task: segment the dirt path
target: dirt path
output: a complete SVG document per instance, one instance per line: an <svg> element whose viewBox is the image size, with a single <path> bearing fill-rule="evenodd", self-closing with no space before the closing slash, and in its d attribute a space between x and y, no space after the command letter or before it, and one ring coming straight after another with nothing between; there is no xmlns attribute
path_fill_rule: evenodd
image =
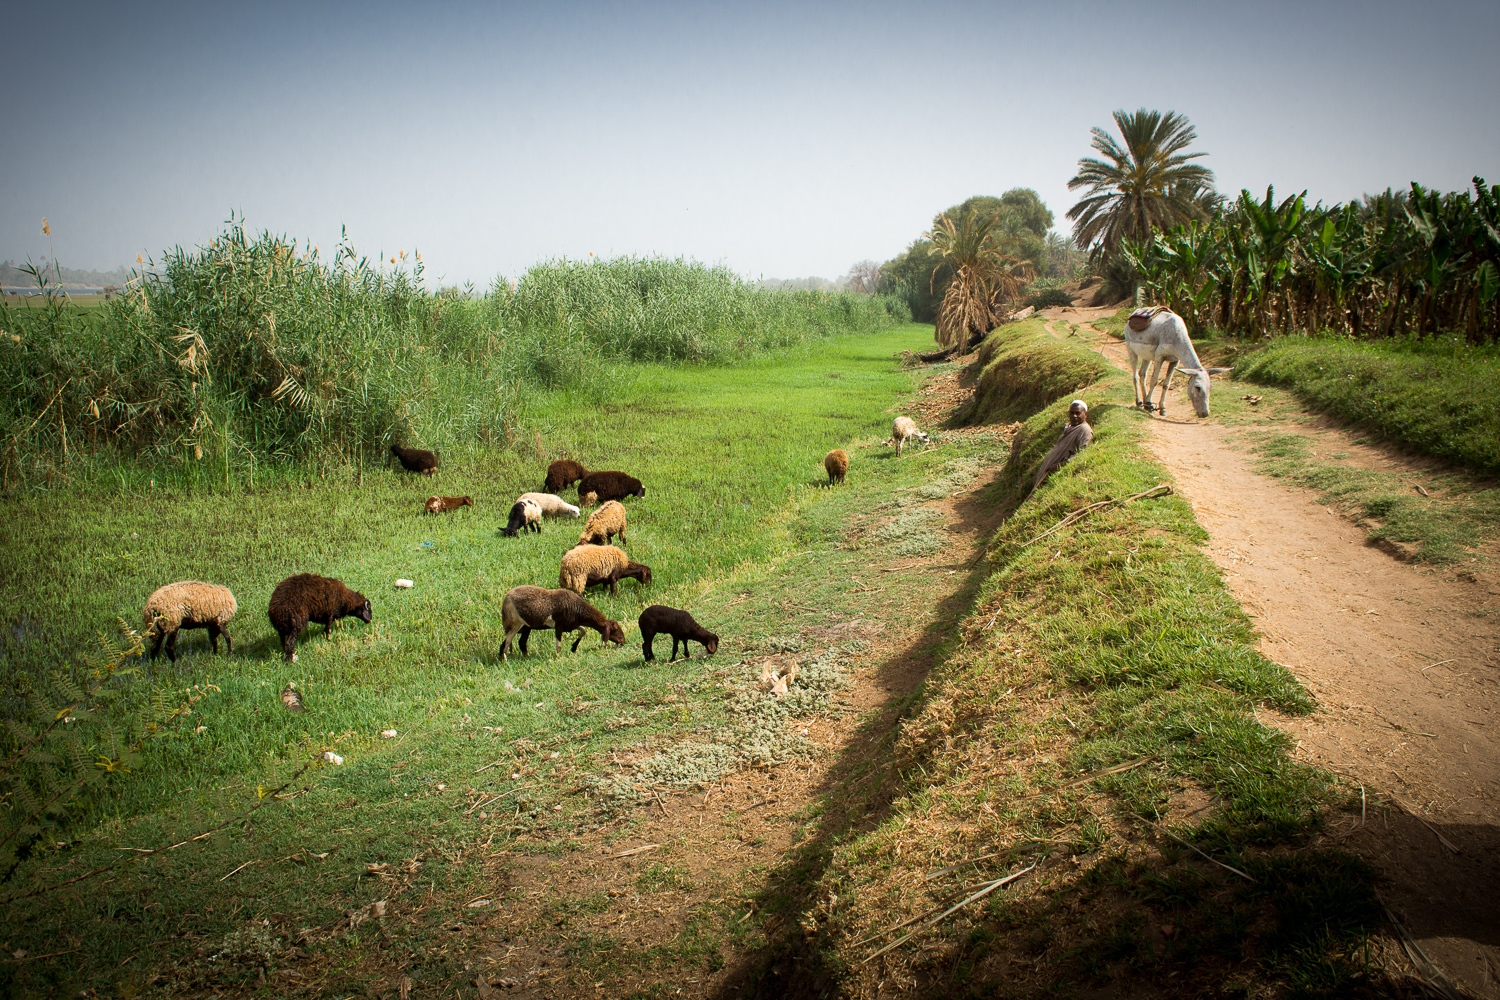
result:
<svg viewBox="0 0 1500 1000"><path fill-rule="evenodd" d="M1297 739L1296 758L1347 777L1372 806L1364 824L1333 832L1375 864L1389 881L1383 897L1449 979L1479 996L1500 998L1500 696L1500 588L1489 578L1409 565L1364 542L1364 531L1318 503L1316 494L1255 474L1249 457L1229 444L1225 425L1176 416L1193 412L1180 391L1168 417L1150 417L1153 449L1211 537L1210 554L1258 626L1263 654L1289 667L1318 699L1320 710L1308 718L1286 718L1264 711L1261 719ZM1100 352L1125 368L1124 344L1101 335ZM1046 315L1085 324L1102 310L1059 310ZM1420 473L1420 465L1389 453L1382 460ZM1341 437L1340 448L1356 450L1346 433L1324 429L1317 435ZM1216 393L1230 390L1230 383L1215 383Z"/></svg>

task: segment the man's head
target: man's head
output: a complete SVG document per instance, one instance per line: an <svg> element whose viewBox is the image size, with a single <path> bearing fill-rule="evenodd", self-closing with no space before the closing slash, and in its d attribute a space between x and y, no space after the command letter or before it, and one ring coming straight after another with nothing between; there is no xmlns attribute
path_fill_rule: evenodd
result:
<svg viewBox="0 0 1500 1000"><path fill-rule="evenodd" d="M1068 413L1068 421L1070 426L1076 426L1087 421L1088 413L1088 408L1086 403L1080 399L1076 399L1071 402Z"/></svg>

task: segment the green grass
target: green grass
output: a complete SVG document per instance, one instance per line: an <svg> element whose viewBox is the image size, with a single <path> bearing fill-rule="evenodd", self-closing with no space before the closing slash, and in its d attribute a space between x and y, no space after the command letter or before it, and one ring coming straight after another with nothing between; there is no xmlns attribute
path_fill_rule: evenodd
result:
<svg viewBox="0 0 1500 1000"><path fill-rule="evenodd" d="M1500 356L1495 349L1469 347L1454 337L1360 342L1345 339L1287 337L1278 339L1235 366L1235 379L1291 389L1304 402L1411 450L1455 462L1483 475L1500 473Z"/></svg>
<svg viewBox="0 0 1500 1000"><path fill-rule="evenodd" d="M6 931L12 946L40 955L61 926L89 927L86 968L71 980L77 958L25 966L24 974L88 983L182 920L197 944L227 935L251 911L317 924L390 891L365 865L424 855L423 886L458 895L478 876L460 865L432 862L433 851L458 850L482 831L553 841L608 818L609 801L566 796L594 753L735 721L720 693L726 665L785 628L751 621L734 605L738 587L797 553L796 508L826 494L821 459L828 447L875 448L871 459L855 449L858 476L884 464L888 409L911 390L912 376L897 369L891 357L931 335L925 328L905 327L874 336L832 339L728 368L631 365L595 391L563 390L537 399L534 435L444 466L433 480L375 468L224 492L166 490L6 500L6 524L29 543L1 552L0 684L14 716L27 689L45 691L49 671L81 664L80 653L119 616L134 624L148 592L170 579L205 578L230 585L240 601L233 656L211 657L203 632L183 633L177 664L143 662L141 679L174 688L214 684L189 721L150 743L138 770L106 783L42 842L14 885L118 858L117 845L152 845L203 828L253 802L257 786L276 786L308 755L330 747L346 759L299 782L296 799L259 811L246 829L46 897L45 908L65 923L27 921L28 902L17 903ZM632 472L647 484L647 497L628 501L631 556L654 568L650 589L626 580L617 597L591 592L590 601L627 625L629 645L602 650L592 632L577 654L554 655L549 635L534 636L531 656L498 661L500 598L519 582L555 586L558 556L577 539L580 521L548 520L543 535L506 539L497 534L515 494L537 488L547 461L562 454ZM303 635L297 664L283 664L263 608L276 581L303 570L335 575L373 599L374 623L344 620L326 640L316 626ZM643 669L634 618L650 602L685 607L725 638L717 658L664 663ZM472 494L477 506L436 518L421 512L430 492ZM122 938L94 925L97 914L125 912L136 930ZM310 711L286 713L278 692L294 679ZM314 884L281 878L292 853ZM502 794L484 821L461 810ZM248 850L259 861L224 883ZM417 582L407 592L391 586L398 576Z"/></svg>

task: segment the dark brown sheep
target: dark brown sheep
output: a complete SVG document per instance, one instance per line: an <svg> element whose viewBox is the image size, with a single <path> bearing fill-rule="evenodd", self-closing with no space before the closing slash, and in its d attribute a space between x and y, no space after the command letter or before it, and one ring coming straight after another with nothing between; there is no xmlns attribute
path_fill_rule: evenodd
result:
<svg viewBox="0 0 1500 1000"><path fill-rule="evenodd" d="M603 503L612 500L621 500L629 496L645 497L645 488L639 480L623 472L615 470L608 470L588 473L578 483L578 494L581 499L588 493L596 493L597 501Z"/></svg>
<svg viewBox="0 0 1500 1000"><path fill-rule="evenodd" d="M648 661L654 660L653 639L659 633L670 634L674 640L670 662L675 661L680 641L685 659L691 659L689 641L698 641L705 647L707 654L717 653L718 636L702 628L687 611L654 604L643 611L638 620L643 639L643 658Z"/></svg>
<svg viewBox="0 0 1500 1000"><path fill-rule="evenodd" d="M507 659L507 650L514 636L519 632L519 647L523 655L527 653L527 640L532 629L552 628L558 641L556 651L560 652L563 633L577 630L580 634L571 647L575 653L584 637L583 629L590 628L599 632L603 641L623 644L625 636L620 622L607 619L583 598L568 590L552 590L523 584L506 592L502 606L502 621L505 633L500 652L502 660Z"/></svg>
<svg viewBox="0 0 1500 1000"><path fill-rule="evenodd" d="M361 594L350 590L339 580L308 573L290 576L278 584L271 595L268 616L281 641L286 661L296 660L295 648L299 635L309 623L324 623L326 636L334 620L352 615L367 623L373 619L370 601Z"/></svg>
<svg viewBox="0 0 1500 1000"><path fill-rule="evenodd" d="M548 493L554 493L587 475L587 470L578 462L567 459L563 459L552 462L547 469L543 492Z"/></svg>
<svg viewBox="0 0 1500 1000"><path fill-rule="evenodd" d="M391 454L397 457L403 468L408 471L421 473L428 476L433 475L439 464L439 456L428 450L402 448L392 444L390 450Z"/></svg>

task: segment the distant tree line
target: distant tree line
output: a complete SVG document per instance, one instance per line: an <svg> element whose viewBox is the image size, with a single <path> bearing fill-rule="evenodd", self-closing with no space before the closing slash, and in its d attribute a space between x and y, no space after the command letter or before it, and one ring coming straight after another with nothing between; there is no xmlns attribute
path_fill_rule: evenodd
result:
<svg viewBox="0 0 1500 1000"><path fill-rule="evenodd" d="M106 272L76 269L58 265L44 257L34 267L52 283L59 284L64 288L83 287L94 288L112 285L120 286L130 279L132 273L129 268L122 267ZM11 260L0 263L0 286L7 288L36 288L38 278Z"/></svg>

